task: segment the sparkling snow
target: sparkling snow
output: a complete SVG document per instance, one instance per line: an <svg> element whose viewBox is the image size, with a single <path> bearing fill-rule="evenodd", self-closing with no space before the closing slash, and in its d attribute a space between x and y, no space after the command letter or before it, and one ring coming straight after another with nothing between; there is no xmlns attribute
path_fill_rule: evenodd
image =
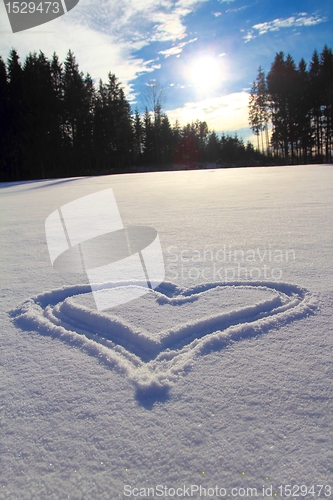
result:
<svg viewBox="0 0 333 500"><path fill-rule="evenodd" d="M333 166L307 166L233 169L138 174L1 184L1 267L2 422L0 499L101 499L127 498L130 491L140 493L140 497L154 498L165 498L156 487L179 488L192 485L213 488L255 488L263 499L262 489L273 485L273 495L280 485L331 485L333 493L332 322L333 277L332 258L333 236ZM96 310L85 275L58 273L52 268L45 238L45 219L66 202L112 187L124 225L151 226L157 230L164 255L166 279L157 289L132 302L101 312ZM244 498L242 489L234 498Z"/></svg>

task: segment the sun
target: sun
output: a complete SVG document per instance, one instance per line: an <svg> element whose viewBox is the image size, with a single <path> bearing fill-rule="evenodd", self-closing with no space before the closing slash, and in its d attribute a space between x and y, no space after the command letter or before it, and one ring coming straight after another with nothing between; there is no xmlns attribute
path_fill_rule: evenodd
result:
<svg viewBox="0 0 333 500"><path fill-rule="evenodd" d="M222 77L223 71L222 73L221 61L217 59L210 56L202 56L190 63L188 69L188 76L192 84L198 87L205 88L212 88L216 87L221 83Z"/></svg>

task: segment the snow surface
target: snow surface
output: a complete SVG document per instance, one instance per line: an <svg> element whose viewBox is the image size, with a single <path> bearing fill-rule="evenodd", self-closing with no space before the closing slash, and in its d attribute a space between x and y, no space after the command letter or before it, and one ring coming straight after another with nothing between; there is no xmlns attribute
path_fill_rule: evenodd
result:
<svg viewBox="0 0 333 500"><path fill-rule="evenodd" d="M170 498L148 494L146 489L161 485L174 488L192 485L214 488L256 487L261 498L263 484L278 492L278 485L333 485L332 352L332 327L333 271L332 266L333 166L312 166L253 168L125 175L1 184L1 341L2 383L0 499L103 499L124 498L124 485L141 488L141 498ZM164 254L166 279L157 289L132 302L100 313L95 309L86 275L56 273L52 268L45 238L45 220L55 209L78 198L112 187L124 225L151 226L157 230Z"/></svg>

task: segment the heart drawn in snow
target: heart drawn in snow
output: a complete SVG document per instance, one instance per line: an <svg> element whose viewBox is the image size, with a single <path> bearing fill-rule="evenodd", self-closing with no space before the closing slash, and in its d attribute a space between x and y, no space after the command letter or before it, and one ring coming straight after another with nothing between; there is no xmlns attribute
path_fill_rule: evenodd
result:
<svg viewBox="0 0 333 500"><path fill-rule="evenodd" d="M221 349L230 343L262 333L270 328L285 324L313 313L316 308L316 298L303 287L280 282L246 282L204 283L187 289L165 282L141 298L101 313L94 308L90 285L80 285L49 291L27 300L12 313L15 323L25 329L33 329L79 346L85 351L126 375L139 390L154 390L168 387L184 369L189 364L202 353ZM103 290L116 284L103 284Z"/></svg>

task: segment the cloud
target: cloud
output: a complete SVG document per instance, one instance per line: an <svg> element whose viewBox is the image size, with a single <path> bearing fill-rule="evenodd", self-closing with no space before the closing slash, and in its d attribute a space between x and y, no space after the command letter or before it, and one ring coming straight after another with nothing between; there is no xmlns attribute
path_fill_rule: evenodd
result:
<svg viewBox="0 0 333 500"><path fill-rule="evenodd" d="M301 17L297 18L293 16L286 19L276 19L271 22L267 22L259 24L253 26L253 28L257 30L260 35L267 33L269 31L277 31L283 28L290 28L304 26L311 26L316 25L325 21L325 18L321 18L318 16L311 16L307 17L303 14Z"/></svg>
<svg viewBox="0 0 333 500"><path fill-rule="evenodd" d="M222 12L213 12L213 15L216 17L218 17L222 15Z"/></svg>
<svg viewBox="0 0 333 500"><path fill-rule="evenodd" d="M223 96L207 99L197 102L191 102L185 103L183 107L165 111L171 123L174 123L177 119L181 125L185 125L197 119L207 122L209 128L218 132L235 130L248 127L248 114L249 94L246 92L239 92Z"/></svg>
<svg viewBox="0 0 333 500"><path fill-rule="evenodd" d="M252 26L252 30L249 30L243 38L245 39L245 43L257 37L270 32L275 32L281 29L286 28L292 28L313 26L327 21L327 18L314 14L309 16L306 12L301 12L296 16L292 16L288 18L282 19L278 18L272 21L257 24Z"/></svg>
<svg viewBox="0 0 333 500"><path fill-rule="evenodd" d="M165 50L159 51L159 54L164 55L165 59L166 58L173 55L179 55L182 51L184 46L188 45L187 44L195 42L197 39L197 37L186 42L182 42L178 44L173 46L170 48Z"/></svg>
<svg viewBox="0 0 333 500"><path fill-rule="evenodd" d="M226 13L234 12L238 12L246 9L250 6L247 5L245 5L238 8L228 9L227 8Z"/></svg>
<svg viewBox="0 0 333 500"><path fill-rule="evenodd" d="M254 32L249 31L246 35L245 34L243 38L245 41L245 43L247 43L251 40L257 37L252 33ZM242 29L241 31L243 31Z"/></svg>
<svg viewBox="0 0 333 500"><path fill-rule="evenodd" d="M183 39L186 35L186 29L182 22L182 18L191 12L189 9L176 9L172 12L159 12L154 15L155 24L153 28L153 34L150 41L155 41L164 42L166 41Z"/></svg>
<svg viewBox="0 0 333 500"><path fill-rule="evenodd" d="M141 58L133 56L130 44L118 44L113 37L103 32L99 33L90 28L67 20L68 15L59 18L43 26L34 28L26 32L13 34L10 31L0 38L0 54L6 60L12 47L16 49L23 63L27 53L41 50L50 59L54 51L58 54L60 61L63 62L69 49L73 51L81 71L85 73L89 72L95 80L103 79L105 82L109 72L115 73L119 80L124 86L129 98L133 86L128 83L139 74L152 72L156 67L156 59L145 60ZM0 28L4 27L8 29L4 22ZM0 5L0 18L1 16L1 3Z"/></svg>
<svg viewBox="0 0 333 500"><path fill-rule="evenodd" d="M84 73L89 72L94 79L106 79L109 71L115 74L125 87L126 93L131 90L131 82L139 75L159 68L155 61L146 61L144 57L138 57L135 52L154 42L164 42L168 41L174 43L186 37L186 27L183 22L185 16L206 0L123 0L119 3L112 0L86 0L78 5L66 15L46 24L21 33L12 34L3 2L0 2L0 30L3 34L0 38L0 54L6 59L12 47L16 48L23 61L29 52L42 50L49 58L55 50L62 62L65 58L67 52L70 48L74 53L81 69Z"/></svg>
<svg viewBox="0 0 333 500"><path fill-rule="evenodd" d="M124 40L130 40L139 43L143 46L154 41L174 41L183 39L186 35L186 28L183 23L184 17L194 10L199 4L208 0L122 0L120 3L113 0L86 0L81 9L81 21L87 24L98 31L104 31L109 34L116 36L119 41Z"/></svg>

